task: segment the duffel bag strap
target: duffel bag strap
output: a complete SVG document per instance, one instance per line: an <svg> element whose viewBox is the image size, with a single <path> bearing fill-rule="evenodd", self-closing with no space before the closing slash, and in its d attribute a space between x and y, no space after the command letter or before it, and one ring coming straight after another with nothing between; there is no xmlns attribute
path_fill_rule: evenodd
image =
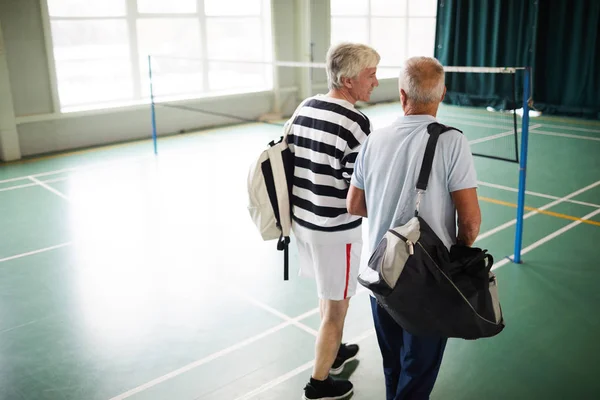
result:
<svg viewBox="0 0 600 400"><path fill-rule="evenodd" d="M415 216L418 216L421 198L422 194L426 191L433 163L435 153L435 149L440 135L450 130L457 130L456 128L448 126L435 122L428 125L427 130L429 136L416 186L417 192L417 198L415 210ZM459 129L458 131L462 133Z"/></svg>

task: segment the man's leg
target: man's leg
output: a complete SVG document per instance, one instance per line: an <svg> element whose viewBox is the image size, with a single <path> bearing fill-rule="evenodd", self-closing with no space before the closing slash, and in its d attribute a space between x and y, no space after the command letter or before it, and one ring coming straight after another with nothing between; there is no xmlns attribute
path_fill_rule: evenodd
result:
<svg viewBox="0 0 600 400"><path fill-rule="evenodd" d="M328 245L299 244L299 248L307 251L312 259L320 302L321 323L315 346L315 363L310 380L304 389L303 398L307 400L341 398L353 392L353 385L347 380L342 379L336 380L331 378L333 362L338 362L338 357L340 352L344 353L344 357L340 358L342 362L339 367L343 369L343 363L355 356L359 346L353 346L352 354L348 354L348 347L340 348L345 318L349 304L349 300L356 291L356 274L359 258L353 253L359 253L360 245L353 251L352 244Z"/></svg>
<svg viewBox="0 0 600 400"><path fill-rule="evenodd" d="M345 319L349 304L349 299L341 300L327 300L321 299L321 308L323 311L322 319L317 338L315 348L316 356L312 376L315 380L325 380L329 374L329 371L337 355L341 342L344 324Z"/></svg>
<svg viewBox="0 0 600 400"><path fill-rule="evenodd" d="M401 373L401 353L403 342L403 330L387 312L379 305L374 297L370 296L371 305L374 323L378 342L383 360L383 365L386 387L386 400L395 400L398 389L398 384Z"/></svg>
<svg viewBox="0 0 600 400"><path fill-rule="evenodd" d="M432 392L440 367L447 340L446 338L417 336L411 334L405 331L403 337L404 346L402 350L402 370L398 384L398 390L396 394L395 400L409 399L413 400L427 400Z"/></svg>
<svg viewBox="0 0 600 400"><path fill-rule="evenodd" d="M336 399L347 396L353 392L353 386L348 380L335 380L331 378L329 372L338 352L340 345L345 317L349 303L348 299L336 301L334 300L321 300L323 307L323 317L318 334L315 348L316 354L314 366L311 379L304 389L303 399L307 400Z"/></svg>

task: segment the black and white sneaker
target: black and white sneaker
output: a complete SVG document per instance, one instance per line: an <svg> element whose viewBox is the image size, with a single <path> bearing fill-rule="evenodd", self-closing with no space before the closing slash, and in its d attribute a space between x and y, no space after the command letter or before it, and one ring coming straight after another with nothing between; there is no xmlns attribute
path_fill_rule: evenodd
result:
<svg viewBox="0 0 600 400"><path fill-rule="evenodd" d="M326 380L322 381L315 380L311 377L309 382L304 389L303 400L339 400L344 399L353 392L353 384L347 380L336 380L328 376Z"/></svg>
<svg viewBox="0 0 600 400"><path fill-rule="evenodd" d="M359 350L359 346L355 344L346 344L342 343L339 348L338 353L334 362L330 370L330 374L334 375L338 375L342 373L345 365L356 358L357 354Z"/></svg>

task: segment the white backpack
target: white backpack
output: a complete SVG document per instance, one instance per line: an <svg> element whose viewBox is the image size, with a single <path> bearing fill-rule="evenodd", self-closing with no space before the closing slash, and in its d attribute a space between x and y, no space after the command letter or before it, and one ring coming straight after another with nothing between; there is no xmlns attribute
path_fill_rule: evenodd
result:
<svg viewBox="0 0 600 400"><path fill-rule="evenodd" d="M252 165L249 171L247 184L249 198L248 209L251 217L264 241L278 239L277 249L284 252L284 280L288 280L289 274L289 263L288 246L290 241L291 223L291 202L290 198L294 171L294 157L287 145L287 136L294 120L304 102L296 110L293 115L284 126L284 134L278 142L271 141L266 150L262 151L258 158Z"/></svg>

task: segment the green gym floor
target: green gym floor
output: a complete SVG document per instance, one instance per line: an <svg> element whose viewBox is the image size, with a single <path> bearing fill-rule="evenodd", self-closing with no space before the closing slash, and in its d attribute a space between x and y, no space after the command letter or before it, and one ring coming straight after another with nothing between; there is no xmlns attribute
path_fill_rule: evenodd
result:
<svg viewBox="0 0 600 400"><path fill-rule="evenodd" d="M150 140L0 165L0 400L73 399L82 400L153 399L201 400L298 399L310 373L319 319L314 281L297 277L297 255L292 245L290 281L282 280L282 256L273 243L261 241L246 211L246 176L250 163L267 142L280 134L278 126L246 124L159 139L159 155L154 157ZM450 339L432 399L597 399L600 392L600 289L600 122L540 116L531 120L523 263L517 266L504 258L513 254L518 178L518 164L476 157L483 221L479 245L494 254L506 329L494 338L471 341ZM345 371L355 385L354 399L384 399L383 373L367 295L363 290L352 299L343 340L361 344L360 358ZM464 130L475 150L493 151L495 141L512 140L503 124L505 114L443 106L438 119ZM400 105L391 103L365 108L376 129L396 118Z"/></svg>

